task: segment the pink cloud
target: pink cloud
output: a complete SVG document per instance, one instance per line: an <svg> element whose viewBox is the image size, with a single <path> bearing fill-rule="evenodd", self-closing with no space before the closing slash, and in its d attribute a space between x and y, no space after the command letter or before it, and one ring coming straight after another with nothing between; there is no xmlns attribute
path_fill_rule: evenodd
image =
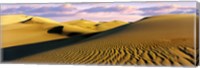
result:
<svg viewBox="0 0 200 68"><path fill-rule="evenodd" d="M164 5L145 7L141 7L129 5L123 5L125 4L117 5L108 5L110 4L104 5L102 7L102 5L86 7L85 7L81 9L79 8L83 7L79 5L78 7L74 5L70 4L55 4L51 5L47 4L39 5L36 4L32 5L24 5L16 6L12 8L9 8L1 10L1 15L4 14L25 14L29 15L42 16L52 18L57 20L62 21L73 19L82 19L82 18L91 20L100 21L105 21L116 20L131 21L135 21L144 17L145 16L151 16L165 14L173 14L190 13L195 13L196 11L196 7L185 6L175 5ZM4 7L6 7L5 5ZM58 19L59 18L61 19Z"/></svg>
<svg viewBox="0 0 200 68"><path fill-rule="evenodd" d="M143 16L137 15L128 15L120 14L113 12L107 13L109 12L105 12L91 13L82 12L80 13L79 13L73 16L69 16L62 18L64 17L53 17L57 20L64 21L70 20L83 19L84 19L96 21L98 22L99 21L109 21L116 20L120 20L128 22L132 22L140 19L144 17Z"/></svg>
<svg viewBox="0 0 200 68"><path fill-rule="evenodd" d="M20 13L21 15L21 13L29 15L33 15L46 16L52 16L50 15L54 16L54 15L56 16L61 15L65 15L74 13L78 11L78 9L70 4L62 4L64 5L45 6L36 7L34 6L20 6L12 8L9 8L2 10L1 11L2 14L16 14Z"/></svg>
<svg viewBox="0 0 200 68"><path fill-rule="evenodd" d="M171 14L176 13L174 14L188 13L195 13L196 9L196 7L185 6L175 5L164 5L160 6L158 6L150 7L142 8L138 9L144 12L143 15L147 16L151 15L150 16L154 15L167 14Z"/></svg>
<svg viewBox="0 0 200 68"><path fill-rule="evenodd" d="M116 6L102 6L94 7L82 10L81 12L94 13L101 13L102 12L107 13L105 12L109 13L113 12L117 13L126 14L136 14L141 13L143 12L137 9L139 8L132 6L118 5Z"/></svg>

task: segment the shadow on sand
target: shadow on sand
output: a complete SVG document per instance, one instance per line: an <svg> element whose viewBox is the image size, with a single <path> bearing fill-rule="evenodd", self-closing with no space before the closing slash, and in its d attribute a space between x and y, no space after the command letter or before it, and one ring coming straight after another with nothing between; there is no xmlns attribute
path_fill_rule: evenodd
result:
<svg viewBox="0 0 200 68"><path fill-rule="evenodd" d="M110 34L118 32L125 28L127 28L125 27L129 25L132 23L125 25L124 25L117 28L112 29L107 31L91 34L85 35L76 36L69 38L62 39L49 41L45 42L36 43L23 45L18 46L14 47L4 48L2 49L3 53L3 57L2 61L4 62L13 60L27 56L42 52L58 48L71 45L72 44L77 44L81 42L88 41L90 40L99 38L105 36L110 35Z"/></svg>

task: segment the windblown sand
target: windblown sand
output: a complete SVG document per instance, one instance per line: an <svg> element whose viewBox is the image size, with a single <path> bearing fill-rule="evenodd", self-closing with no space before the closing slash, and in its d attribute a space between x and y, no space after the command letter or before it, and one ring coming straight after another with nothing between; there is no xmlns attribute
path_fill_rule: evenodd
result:
<svg viewBox="0 0 200 68"><path fill-rule="evenodd" d="M117 32L104 36L79 43L48 51L21 58L10 62L31 63L48 63L71 64L90 64L111 65L157 65L182 66L182 65L186 66L190 66L195 65L195 49L194 44L195 46L194 33L194 25L195 25L194 21L196 18L194 15L184 14L177 15L166 15L150 17L151 18L146 19L130 24L123 29Z"/></svg>

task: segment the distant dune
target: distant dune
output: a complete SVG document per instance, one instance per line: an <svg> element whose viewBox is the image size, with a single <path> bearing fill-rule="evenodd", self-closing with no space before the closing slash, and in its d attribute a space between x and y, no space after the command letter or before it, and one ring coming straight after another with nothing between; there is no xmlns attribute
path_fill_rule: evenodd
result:
<svg viewBox="0 0 200 68"><path fill-rule="evenodd" d="M87 29L95 30L97 28L94 26L98 23L91 21L82 19L80 20L75 20L64 22L63 23L63 24L67 24L81 27Z"/></svg>
<svg viewBox="0 0 200 68"><path fill-rule="evenodd" d="M98 32L98 31L95 30L96 27L93 25L97 24L97 23L87 20L72 20L74 21L69 21L61 23L64 27L65 26L63 30L66 31L64 33L68 35L70 33L79 34L83 33L81 34L86 34ZM75 27L72 29L71 28L70 30L71 26Z"/></svg>
<svg viewBox="0 0 200 68"><path fill-rule="evenodd" d="M72 25L77 27L78 29L78 27L82 29L80 32L85 33L90 33L101 32L116 28L117 27L127 24L129 24L127 22L119 21L115 20L117 21L103 22L98 22L100 23L94 22L87 20L81 19L83 20L75 20L62 23L64 25ZM65 30L63 31L71 31L66 29L69 29L67 27L63 29Z"/></svg>
<svg viewBox="0 0 200 68"><path fill-rule="evenodd" d="M182 66L191 66L195 65L195 57L194 40L194 21L197 17L195 15L185 14L174 14L170 15L165 15L149 17L145 19L143 19L137 22L129 24L128 26L125 26L125 28L111 34L102 36L97 38L90 39L90 40L68 46L67 46L49 51L40 53L15 60L12 62L45 63L57 63L64 64L62 63L73 64L91 64L114 65L157 65ZM115 25L112 23L108 23L110 24L103 24L107 26L104 27L108 27L111 25Z"/></svg>

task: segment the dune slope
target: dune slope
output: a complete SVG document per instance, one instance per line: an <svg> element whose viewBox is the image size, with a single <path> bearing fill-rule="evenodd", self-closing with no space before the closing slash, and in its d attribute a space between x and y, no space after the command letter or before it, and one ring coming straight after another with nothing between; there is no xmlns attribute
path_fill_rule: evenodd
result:
<svg viewBox="0 0 200 68"><path fill-rule="evenodd" d="M133 23L129 25L124 29L120 31L101 37L87 41L60 48L45 52L40 53L22 58L12 61L12 62L45 63L59 63L64 64L62 63L73 64L96 64L121 65L155 65L178 66L191 66L195 65L195 60L194 55L195 57L194 51L195 53L194 46L194 19L196 19L197 18L193 15L185 14L176 14L172 15L167 15L152 17Z"/></svg>

